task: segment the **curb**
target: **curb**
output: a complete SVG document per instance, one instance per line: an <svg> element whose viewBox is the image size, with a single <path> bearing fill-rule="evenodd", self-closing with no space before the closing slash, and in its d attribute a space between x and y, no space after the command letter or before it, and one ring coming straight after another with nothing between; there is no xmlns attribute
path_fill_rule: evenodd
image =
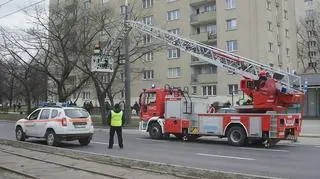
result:
<svg viewBox="0 0 320 179"><path fill-rule="evenodd" d="M320 138L320 135L308 134L303 134L298 137L309 138Z"/></svg>

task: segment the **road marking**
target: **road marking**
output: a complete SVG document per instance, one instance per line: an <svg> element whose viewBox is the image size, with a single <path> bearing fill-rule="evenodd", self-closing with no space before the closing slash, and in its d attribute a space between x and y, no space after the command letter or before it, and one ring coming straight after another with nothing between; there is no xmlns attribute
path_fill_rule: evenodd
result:
<svg viewBox="0 0 320 179"><path fill-rule="evenodd" d="M163 140L158 140L146 138L135 138L138 140L145 140L149 141L162 142L167 142L169 141Z"/></svg>
<svg viewBox="0 0 320 179"><path fill-rule="evenodd" d="M226 156L220 155L208 154L200 153L196 153L196 155L205 156L213 157L224 158L232 159L245 160L252 161L257 159L251 158L247 158L232 156Z"/></svg>
<svg viewBox="0 0 320 179"><path fill-rule="evenodd" d="M92 143L106 145L108 145L108 143L101 142L93 141L92 142ZM112 145L119 145L115 143L115 144Z"/></svg>
<svg viewBox="0 0 320 179"><path fill-rule="evenodd" d="M257 148L242 147L240 147L240 149L245 150L252 150L263 151L278 152L289 152L289 150L275 149L271 149Z"/></svg>

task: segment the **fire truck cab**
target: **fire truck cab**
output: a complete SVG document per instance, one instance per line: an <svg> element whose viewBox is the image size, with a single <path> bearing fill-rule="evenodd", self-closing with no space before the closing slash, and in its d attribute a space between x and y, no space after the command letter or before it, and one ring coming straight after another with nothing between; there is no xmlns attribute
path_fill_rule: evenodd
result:
<svg viewBox="0 0 320 179"><path fill-rule="evenodd" d="M210 136L227 137L229 145L242 146L249 142L259 142L264 143L266 147L274 146L279 140L296 140L301 130L301 122L302 118L300 113L280 113L271 109L270 107L270 111L258 109L251 105L247 105L236 107L237 113L206 113L206 105L192 101L187 92L180 89L167 86L163 88L153 88L144 89L140 96L140 107L141 105L140 116L141 120L139 128L142 131L149 132L150 137L154 139L166 139L172 134L184 140L193 140L202 136ZM202 112L194 110L203 108Z"/></svg>

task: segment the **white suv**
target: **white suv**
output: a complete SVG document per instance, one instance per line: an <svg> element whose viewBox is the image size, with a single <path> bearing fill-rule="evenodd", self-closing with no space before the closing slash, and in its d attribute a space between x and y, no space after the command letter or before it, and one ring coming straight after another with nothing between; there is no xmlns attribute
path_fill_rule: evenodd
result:
<svg viewBox="0 0 320 179"><path fill-rule="evenodd" d="M72 107L42 107L44 108L39 108L34 111L25 119L21 119L17 121L15 126L16 138L17 140L22 141L29 137L41 138L45 138L48 145L53 146L57 146L60 141L64 140L68 141L75 140L79 140L80 145L88 145L92 138L94 132L94 128L92 123L90 114L86 110L82 108Z"/></svg>

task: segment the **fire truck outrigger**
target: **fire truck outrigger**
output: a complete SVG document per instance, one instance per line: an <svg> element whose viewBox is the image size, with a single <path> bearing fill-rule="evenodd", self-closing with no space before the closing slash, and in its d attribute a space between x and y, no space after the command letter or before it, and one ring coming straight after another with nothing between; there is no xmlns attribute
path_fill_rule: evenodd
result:
<svg viewBox="0 0 320 179"><path fill-rule="evenodd" d="M293 105L298 105L301 111L303 108L304 94L301 83L301 78L293 73L268 66L253 60L248 59L196 41L183 38L164 30L135 21L126 20L116 39L120 39L114 42L116 45L131 28L161 40L168 44L209 63L245 77L240 83L240 88L251 100L250 104L236 107L237 113L196 113L195 110L197 103L193 102L187 92L181 89L168 86L161 88L152 87L144 90L140 95L140 116L141 120L139 129L148 132L151 138L158 139L168 138L172 134L179 138L188 139L195 139L202 136L210 136L227 137L230 144L237 146L243 146L248 141L260 141L264 143L267 148L274 145L281 140L297 140L301 130L302 118L302 111L297 113L287 113L287 109Z"/></svg>

